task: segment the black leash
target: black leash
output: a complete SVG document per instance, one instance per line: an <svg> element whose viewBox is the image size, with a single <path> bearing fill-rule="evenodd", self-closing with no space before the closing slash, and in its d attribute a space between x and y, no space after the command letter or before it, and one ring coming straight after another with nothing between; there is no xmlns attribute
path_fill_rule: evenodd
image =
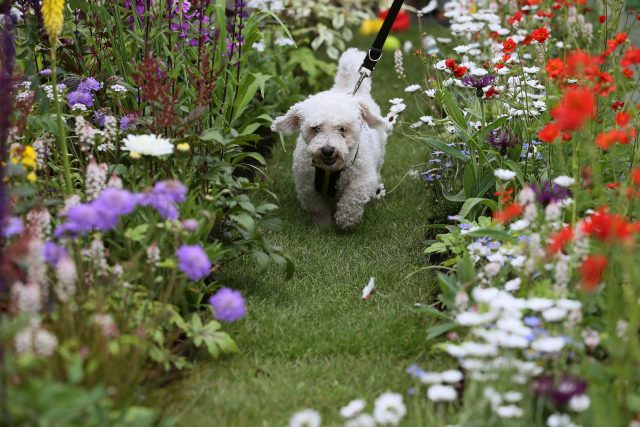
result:
<svg viewBox="0 0 640 427"><path fill-rule="evenodd" d="M365 78L370 78L377 63L380 59L382 55L382 49L394 22L400 10L404 0L394 0L372 45L367 52L367 54L362 64L359 69L360 77L357 82L352 94L355 95Z"/></svg>

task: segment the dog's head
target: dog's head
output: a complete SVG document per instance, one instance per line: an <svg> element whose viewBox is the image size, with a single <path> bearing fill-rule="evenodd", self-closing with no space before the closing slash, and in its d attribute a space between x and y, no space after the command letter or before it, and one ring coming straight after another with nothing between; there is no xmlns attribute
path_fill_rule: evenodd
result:
<svg viewBox="0 0 640 427"><path fill-rule="evenodd" d="M310 155L315 166L332 171L343 170L352 161L356 153L361 132L365 124L372 128L384 126L385 122L383 118L373 110L367 101L357 97L332 91L327 91L316 94L301 102L292 106L286 114L275 119L272 124L272 130L290 134L298 130L307 145L307 150Z"/></svg>

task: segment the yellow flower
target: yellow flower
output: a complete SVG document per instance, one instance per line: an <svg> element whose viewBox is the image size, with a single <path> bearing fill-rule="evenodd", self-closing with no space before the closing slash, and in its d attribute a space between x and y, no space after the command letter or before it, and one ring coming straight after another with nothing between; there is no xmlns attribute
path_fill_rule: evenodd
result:
<svg viewBox="0 0 640 427"><path fill-rule="evenodd" d="M42 0L42 4L41 9L45 28L49 36L50 40L56 40L62 31L63 22L64 0Z"/></svg>
<svg viewBox="0 0 640 427"><path fill-rule="evenodd" d="M133 151L131 151L129 155L131 157L129 158L136 159L140 159L141 157L142 156L138 153Z"/></svg>
<svg viewBox="0 0 640 427"><path fill-rule="evenodd" d="M190 150L190 145L187 143L180 143L176 145L176 149L179 151L184 152L186 152Z"/></svg>
<svg viewBox="0 0 640 427"><path fill-rule="evenodd" d="M362 36L367 36L372 35L378 32L382 26L383 20L378 18L374 19L365 19L362 23L360 27L359 32Z"/></svg>
<svg viewBox="0 0 640 427"><path fill-rule="evenodd" d="M37 179L36 173L32 171L33 172L28 173L27 176L27 180L32 183L36 181Z"/></svg>

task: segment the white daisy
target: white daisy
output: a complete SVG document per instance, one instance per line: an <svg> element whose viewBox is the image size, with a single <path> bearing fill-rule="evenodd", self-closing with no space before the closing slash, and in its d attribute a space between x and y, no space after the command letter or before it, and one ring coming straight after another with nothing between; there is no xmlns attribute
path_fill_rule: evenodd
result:
<svg viewBox="0 0 640 427"><path fill-rule="evenodd" d="M568 403L569 407L572 411L579 412L583 412L589 408L590 404L590 399L587 395L583 394L581 395L573 396Z"/></svg>
<svg viewBox="0 0 640 427"><path fill-rule="evenodd" d="M365 400L361 399L355 399L350 402L345 406L340 409L340 413L341 417L346 418L352 418L359 414L365 408L366 404Z"/></svg>
<svg viewBox="0 0 640 427"><path fill-rule="evenodd" d="M554 337L551 336L547 337L541 337L537 339L531 343L531 347L534 351L546 353L554 353L559 352L563 348L565 344L565 340L561 337Z"/></svg>
<svg viewBox="0 0 640 427"><path fill-rule="evenodd" d="M124 147L123 145L122 150L136 153L141 155L158 156L168 155L173 153L174 147L169 140L152 134L148 135L135 135L129 134L123 141Z"/></svg>
<svg viewBox="0 0 640 427"><path fill-rule="evenodd" d="M575 183L575 179L571 177L562 175L564 176L559 176L554 179L553 182L558 185L567 188L571 186Z"/></svg>
<svg viewBox="0 0 640 427"><path fill-rule="evenodd" d="M457 399L457 393L455 389L451 386L446 385L434 384L428 388L427 395L429 399L435 402L448 401L452 401Z"/></svg>
<svg viewBox="0 0 640 427"><path fill-rule="evenodd" d="M496 410L497 415L502 418L519 418L523 416L523 411L520 407L513 405L502 405L504 406L499 406Z"/></svg>
<svg viewBox="0 0 640 427"><path fill-rule="evenodd" d="M290 419L289 422L289 427L320 427L321 423L321 418L320 414L316 411L312 409L305 409L295 413Z"/></svg>
<svg viewBox="0 0 640 427"><path fill-rule="evenodd" d="M406 414L406 407L403 402L403 398L401 394L390 392L385 392L376 399L374 410L374 417L376 422L383 425L390 424L396 426L399 424Z"/></svg>
<svg viewBox="0 0 640 427"><path fill-rule="evenodd" d="M406 92L410 93L415 92L421 89L420 85L416 84L412 85L411 85L405 88L405 92Z"/></svg>

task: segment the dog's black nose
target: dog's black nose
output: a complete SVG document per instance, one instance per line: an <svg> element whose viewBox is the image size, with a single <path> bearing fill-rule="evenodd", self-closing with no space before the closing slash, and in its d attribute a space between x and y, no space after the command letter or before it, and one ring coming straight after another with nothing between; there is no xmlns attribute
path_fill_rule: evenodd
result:
<svg viewBox="0 0 640 427"><path fill-rule="evenodd" d="M323 146L321 149L321 153L326 157L328 158L333 156L335 151L334 147L328 146Z"/></svg>

